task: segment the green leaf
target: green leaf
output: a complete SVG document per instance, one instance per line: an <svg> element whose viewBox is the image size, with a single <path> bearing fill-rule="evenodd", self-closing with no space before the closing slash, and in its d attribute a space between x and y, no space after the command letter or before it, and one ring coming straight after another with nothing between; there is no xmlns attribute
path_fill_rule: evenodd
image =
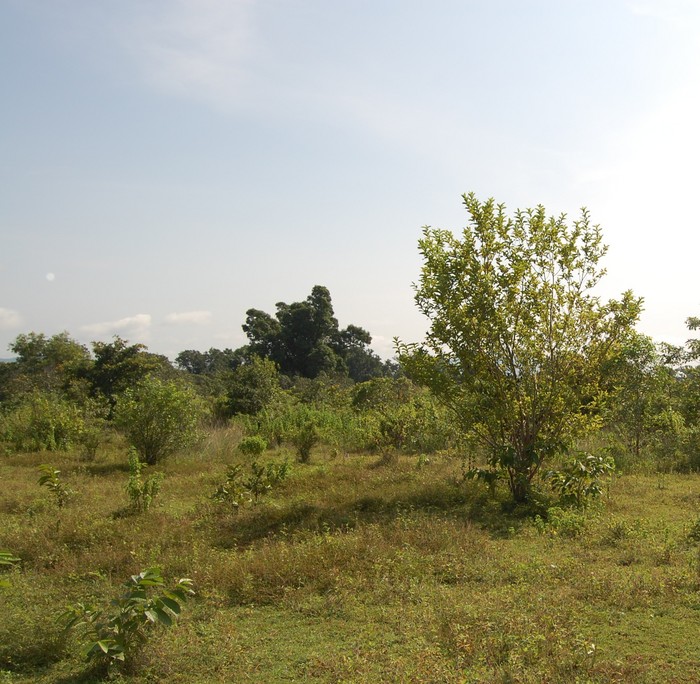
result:
<svg viewBox="0 0 700 684"><path fill-rule="evenodd" d="M181 610L180 604L175 600L167 596L162 596L160 600L165 606L175 614L178 615L180 614Z"/></svg>
<svg viewBox="0 0 700 684"><path fill-rule="evenodd" d="M160 623L166 626L172 626L173 622L172 618L166 611L161 608L156 607L154 610Z"/></svg>
<svg viewBox="0 0 700 684"><path fill-rule="evenodd" d="M0 565L12 565L20 561L20 558L13 556L11 552L7 551L0 551Z"/></svg>
<svg viewBox="0 0 700 684"><path fill-rule="evenodd" d="M110 648L110 644L105 641L101 640L97 642L96 643L97 648L98 647L106 654L109 652Z"/></svg>

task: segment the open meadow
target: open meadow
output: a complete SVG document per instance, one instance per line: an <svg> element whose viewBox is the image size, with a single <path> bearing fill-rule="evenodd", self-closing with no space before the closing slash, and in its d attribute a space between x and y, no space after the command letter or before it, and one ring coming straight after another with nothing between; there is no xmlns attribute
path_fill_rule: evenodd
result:
<svg viewBox="0 0 700 684"><path fill-rule="evenodd" d="M284 448L265 451L259 463L291 463L285 477L253 501L215 501L212 497L226 478L227 466L238 463L247 470L252 460L236 449L242 435L236 426L212 431L203 444L150 469L163 473L162 487L147 511L139 512L129 505L127 446L116 433L89 462L72 453L20 453L0 458L0 547L21 560L1 575L8 585L0 590L0 683L5 684L97 682L106 674L84 660L79 631L65 635L57 616L79 601L106 607L128 577L150 567L159 567L169 586L182 577L192 578L196 594L184 604L179 620L170 630L155 625L130 662L106 675L115 682L395 682L687 682L700 680L700 476L693 474L621 474L610 480L600 500L585 511L543 503L515 508L504 486L491 495L483 483L462 480L462 461L448 452L427 457L401 454L386 460L375 454L342 455L319 447L305 465ZM54 490L38 484L38 465L50 460L62 485L73 491L61 506Z"/></svg>
<svg viewBox="0 0 700 684"><path fill-rule="evenodd" d="M356 2L224 0L0 1L0 181L0 684L700 684L700 325L696 205L700 148L700 0L613 0L597 2Z"/></svg>

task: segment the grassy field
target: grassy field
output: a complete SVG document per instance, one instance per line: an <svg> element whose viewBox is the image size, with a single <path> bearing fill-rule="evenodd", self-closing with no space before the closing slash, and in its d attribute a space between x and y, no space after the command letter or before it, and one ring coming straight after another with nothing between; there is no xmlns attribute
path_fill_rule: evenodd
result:
<svg viewBox="0 0 700 684"><path fill-rule="evenodd" d="M157 468L165 474L162 491L149 513L134 514L128 511L126 449L116 438L91 462L82 462L77 455L29 454L0 457L0 548L21 557L21 565L3 575L12 585L0 591L0 684L99 681L98 675L85 663L75 636L64 637L55 616L77 600L107 604L129 575L156 564L169 580L191 576L197 591L173 629L154 628L143 650L125 670L109 675L114 682L435 682L700 682L700 479L697 475L622 475L615 479L600 504L585 513L557 508L538 518L507 509L505 491L492 497L478 484L459 484L460 460L444 456L425 459L403 456L383 464L377 455L328 456L319 449L309 465L294 464L290 475L256 504L235 509L210 500L230 463L246 463L235 448L240 434L225 430L214 433L198 451L173 458ZM38 481L38 464L51 462L76 494L60 509ZM288 455L283 451L268 451L260 460L281 462Z"/></svg>

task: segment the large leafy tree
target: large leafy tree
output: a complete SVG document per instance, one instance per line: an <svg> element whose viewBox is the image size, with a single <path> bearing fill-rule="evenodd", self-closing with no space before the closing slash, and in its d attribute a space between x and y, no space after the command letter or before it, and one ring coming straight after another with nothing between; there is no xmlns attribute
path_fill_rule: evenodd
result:
<svg viewBox="0 0 700 684"><path fill-rule="evenodd" d="M0 382L0 397L8 400L36 390L73 395L81 394L80 378L84 376L92 363L88 349L70 337L66 331L48 337L40 333L19 334L9 348L16 356L15 363L3 364L3 378Z"/></svg>
<svg viewBox="0 0 700 684"><path fill-rule="evenodd" d="M609 428L621 438L622 442L635 458L639 458L645 449L654 445L664 446L669 430L675 425L682 424L682 418L673 405L673 393L679 383L671 368L666 364L657 346L650 337L634 332L621 346L618 352L606 367L606 379L609 395L607 411Z"/></svg>
<svg viewBox="0 0 700 684"><path fill-rule="evenodd" d="M207 352L202 352L195 350L185 350L179 353L175 360L177 367L194 375L214 375L228 372L233 370L243 363L247 361L249 352L246 348L240 348L234 351L229 348L224 349L210 348Z"/></svg>
<svg viewBox="0 0 700 684"><path fill-rule="evenodd" d="M284 375L314 378L323 373L347 373L349 368L357 370L358 374L366 375L369 368L381 369L381 363L375 364L375 358L368 346L371 342L370 333L353 324L340 331L335 317L329 289L318 285L313 287L311 294L303 301L289 304L281 302L276 305L277 311L274 317L261 310L249 309L243 329L249 340L249 350L253 354L273 361Z"/></svg>
<svg viewBox="0 0 700 684"><path fill-rule="evenodd" d="M277 319L280 325L279 339L282 356L279 361L282 372L309 377L316 377L322 372L331 372L342 369L342 361L337 353L338 335L338 321L334 316L330 293L327 288L315 285L306 301L287 304L282 302L277 304Z"/></svg>
<svg viewBox="0 0 700 684"><path fill-rule="evenodd" d="M107 398L113 407L117 396L151 374L165 377L172 376L173 368L165 356L149 353L145 345L139 343L131 344L116 335L111 343L96 341L92 343L94 357L94 362L87 374L94 394Z"/></svg>
<svg viewBox="0 0 700 684"><path fill-rule="evenodd" d="M663 345L663 351L666 363L672 368L675 381L673 388L673 400L674 408L680 416L682 440L682 449L685 453L685 462L676 464L683 468L700 469L700 364L700 339L696 338L687 339L685 346L678 347L670 345ZM686 324L689 330L696 331L700 329L700 317L691 317L686 320ZM672 424L663 427L670 428L672 432L676 426Z"/></svg>
<svg viewBox="0 0 700 684"><path fill-rule="evenodd" d="M506 474L515 501L528 500L531 483L547 457L563 450L596 419L596 403L600 394L602 369L617 343L631 330L641 310L641 301L626 291L621 300L604 303L591 292L605 272L598 265L606 251L599 227L591 224L587 210L569 226L565 216L547 217L543 206L506 215L505 207L490 200L481 203L472 193L462 197L470 218L459 239L452 232L426 227L419 244L424 263L414 299L431 324L424 345L398 343L399 356L409 375L427 384L455 412L472 436L486 448L492 466Z"/></svg>
<svg viewBox="0 0 700 684"><path fill-rule="evenodd" d="M272 361L253 356L249 363L241 364L232 372L228 382L227 397L227 408L229 414L255 414L267 406L279 389L279 376L275 365Z"/></svg>

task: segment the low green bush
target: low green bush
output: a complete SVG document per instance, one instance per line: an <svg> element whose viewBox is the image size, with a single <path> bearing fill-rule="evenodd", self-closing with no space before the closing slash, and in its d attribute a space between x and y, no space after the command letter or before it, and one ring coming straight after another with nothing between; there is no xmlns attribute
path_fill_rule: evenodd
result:
<svg viewBox="0 0 700 684"><path fill-rule="evenodd" d="M177 383L164 381L154 376L148 376L135 386L126 390L117 400L114 419L117 426L121 428L132 446L136 449L143 461L151 466L178 450L194 444L200 436L198 428L203 416L203 403L193 390Z"/></svg>
<svg viewBox="0 0 700 684"><path fill-rule="evenodd" d="M166 588L160 569L150 568L128 578L123 586L125 590L121 596L111 602L109 608L99 608L81 603L76 604L59 616L59 620L64 623L66 631L75 630L81 632L85 641L84 652L88 660L94 660L106 666L128 661L147 641L147 629L156 624L170 628L181 611L181 604L194 593L192 579L180 579L172 589Z"/></svg>
<svg viewBox="0 0 700 684"><path fill-rule="evenodd" d="M603 482L615 472L615 462L611 456L596 455L588 453L581 453L559 470L552 470L545 474L545 478L564 504L585 507L590 500L597 498L603 493Z"/></svg>
<svg viewBox="0 0 700 684"><path fill-rule="evenodd" d="M290 463L286 459L283 463L277 464L272 462L265 464L260 464L255 461L251 462L249 475L245 477L242 464L229 465L227 468L225 481L218 486L211 498L218 503L226 504L237 510L244 501L258 503L261 496L265 495L277 484L285 480L290 472Z"/></svg>
<svg viewBox="0 0 700 684"><path fill-rule="evenodd" d="M0 437L10 451L20 452L41 451L66 451L79 444L81 437L85 430L85 420L80 408L57 395L36 390L23 399L15 408L0 417Z"/></svg>
<svg viewBox="0 0 700 684"><path fill-rule="evenodd" d="M253 436L244 437L239 443L238 448L241 453L247 456L260 456L267 448L267 441L262 437L258 435L251 435Z"/></svg>

